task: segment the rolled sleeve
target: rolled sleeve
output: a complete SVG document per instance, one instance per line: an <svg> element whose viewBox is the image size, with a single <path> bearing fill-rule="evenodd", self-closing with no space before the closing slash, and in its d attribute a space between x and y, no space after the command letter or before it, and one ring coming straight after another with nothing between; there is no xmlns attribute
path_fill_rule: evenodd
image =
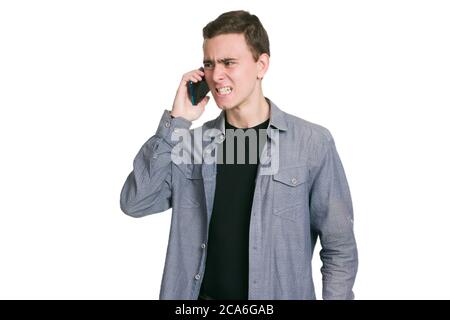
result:
<svg viewBox="0 0 450 320"><path fill-rule="evenodd" d="M188 130L192 124L192 122L182 117L171 117L169 110L165 110L162 116L160 121L155 135L160 137L166 141L171 147L175 146L179 141L173 138L172 140L173 132L178 129Z"/></svg>
<svg viewBox="0 0 450 320"><path fill-rule="evenodd" d="M178 117L172 118L168 110L165 110L162 116L155 134L141 147L133 162L133 170L127 178L121 192L120 199L120 206L123 212L133 217L142 217L147 215L164 211L172 207L171 156L172 149L179 141L172 139L173 133L178 129L190 130L191 122L182 117Z"/></svg>
<svg viewBox="0 0 450 320"><path fill-rule="evenodd" d="M311 223L312 231L319 236L321 245L320 257L323 263L321 270L323 283L322 299L353 299L354 295L352 290L358 266L358 259L357 248L353 228L353 210L351 196L344 169L335 146L334 140L331 136L323 148L323 155L316 168L311 188L310 201Z"/></svg>

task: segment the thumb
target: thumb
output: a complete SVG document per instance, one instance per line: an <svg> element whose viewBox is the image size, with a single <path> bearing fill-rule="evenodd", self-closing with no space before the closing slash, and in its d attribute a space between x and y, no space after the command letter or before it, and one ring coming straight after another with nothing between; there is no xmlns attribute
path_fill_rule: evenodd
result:
<svg viewBox="0 0 450 320"><path fill-rule="evenodd" d="M202 108L205 107L208 102L209 102L210 98L209 96L205 96L198 105Z"/></svg>

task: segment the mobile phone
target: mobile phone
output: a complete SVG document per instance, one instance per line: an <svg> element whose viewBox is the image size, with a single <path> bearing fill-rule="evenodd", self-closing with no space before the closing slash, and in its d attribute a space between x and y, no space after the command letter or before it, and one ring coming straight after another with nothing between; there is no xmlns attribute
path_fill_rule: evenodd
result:
<svg viewBox="0 0 450 320"><path fill-rule="evenodd" d="M189 93L191 100L192 105L197 105L207 94L210 91L204 76L203 76L201 81L194 83L196 82L189 81L188 86L189 84Z"/></svg>

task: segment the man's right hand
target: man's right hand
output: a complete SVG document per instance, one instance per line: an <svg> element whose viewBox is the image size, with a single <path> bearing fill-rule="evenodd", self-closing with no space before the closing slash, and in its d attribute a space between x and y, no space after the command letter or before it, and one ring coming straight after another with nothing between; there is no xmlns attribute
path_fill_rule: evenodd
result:
<svg viewBox="0 0 450 320"><path fill-rule="evenodd" d="M196 105L192 105L191 101L188 94L188 81L196 82L201 81L202 76L204 76L204 72L198 69L189 72L183 75L182 79L178 88L174 101L171 113L172 117L182 117L190 121L196 120L204 113L205 107L209 100L209 96L207 96Z"/></svg>

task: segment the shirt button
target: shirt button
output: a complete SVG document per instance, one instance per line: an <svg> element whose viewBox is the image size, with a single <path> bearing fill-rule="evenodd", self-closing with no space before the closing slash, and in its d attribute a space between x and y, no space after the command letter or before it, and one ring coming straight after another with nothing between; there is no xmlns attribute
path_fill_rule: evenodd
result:
<svg viewBox="0 0 450 320"><path fill-rule="evenodd" d="M175 128L174 131L176 133L180 132L179 131L179 128Z"/></svg>
<svg viewBox="0 0 450 320"><path fill-rule="evenodd" d="M224 140L224 136L225 135L221 134L218 139L219 139L220 143L221 142Z"/></svg>
<svg viewBox="0 0 450 320"><path fill-rule="evenodd" d="M154 156L153 154L153 157L155 160L158 156L155 154Z"/></svg>
<svg viewBox="0 0 450 320"><path fill-rule="evenodd" d="M297 179L296 178L292 178L291 180L292 184L295 184L293 185L297 184Z"/></svg>
<svg viewBox="0 0 450 320"><path fill-rule="evenodd" d="M195 277L196 280L199 280L201 276L199 275L201 274L197 274Z"/></svg>
<svg viewBox="0 0 450 320"><path fill-rule="evenodd" d="M202 243L204 244L201 244L201 248L204 249L206 248L206 244Z"/></svg>
<svg viewBox="0 0 450 320"><path fill-rule="evenodd" d="M166 121L164 125L166 128L170 127L170 122L168 121L167 122Z"/></svg>

